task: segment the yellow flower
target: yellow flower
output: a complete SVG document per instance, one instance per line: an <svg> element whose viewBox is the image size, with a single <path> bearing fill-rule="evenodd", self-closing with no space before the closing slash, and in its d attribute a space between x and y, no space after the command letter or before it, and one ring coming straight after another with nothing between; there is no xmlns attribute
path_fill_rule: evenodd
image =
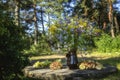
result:
<svg viewBox="0 0 120 80"><path fill-rule="evenodd" d="M49 29L49 30L53 35L55 32L56 29L57 31L57 27L54 25L52 25Z"/></svg>

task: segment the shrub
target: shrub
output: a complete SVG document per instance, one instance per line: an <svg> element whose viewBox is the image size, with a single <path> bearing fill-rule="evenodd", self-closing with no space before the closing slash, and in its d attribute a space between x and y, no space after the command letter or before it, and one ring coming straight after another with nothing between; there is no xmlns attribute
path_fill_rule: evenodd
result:
<svg viewBox="0 0 120 80"><path fill-rule="evenodd" d="M33 56L43 55L47 55L52 54L51 50L47 43L41 43L43 44L40 43L36 45L34 45L34 44L30 46L30 49L24 50L24 52L26 55Z"/></svg>
<svg viewBox="0 0 120 80"><path fill-rule="evenodd" d="M21 69L22 69L27 65L28 61L28 60L27 56L23 55L23 53L21 51L23 50L24 46L23 47L24 43L23 44L24 40L24 38L23 40L21 33L22 35L22 30L20 29L21 28L15 25L14 24L11 20L12 19L7 17L9 16L6 17L3 13L3 15L0 15L1 20L0 18L0 79L3 80L18 80L17 77L18 79L18 74L21 73ZM1 18L2 16L3 16L5 17Z"/></svg>
<svg viewBox="0 0 120 80"><path fill-rule="evenodd" d="M94 41L98 51L103 52L113 52L120 51L120 36L118 36L114 38L113 39L110 35L106 34L102 34L101 36L94 39Z"/></svg>

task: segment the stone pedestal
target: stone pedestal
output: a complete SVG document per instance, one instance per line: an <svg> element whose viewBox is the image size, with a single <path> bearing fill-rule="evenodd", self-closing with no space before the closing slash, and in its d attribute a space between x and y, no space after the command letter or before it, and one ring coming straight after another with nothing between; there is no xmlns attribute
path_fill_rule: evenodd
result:
<svg viewBox="0 0 120 80"><path fill-rule="evenodd" d="M36 69L31 66L27 66L23 71L25 76L38 79L47 80L82 80L88 78L101 78L105 77L110 74L116 72L117 72L117 68L112 66L108 66L101 70L81 70L77 69L73 70L70 70L67 68L57 70L43 69Z"/></svg>

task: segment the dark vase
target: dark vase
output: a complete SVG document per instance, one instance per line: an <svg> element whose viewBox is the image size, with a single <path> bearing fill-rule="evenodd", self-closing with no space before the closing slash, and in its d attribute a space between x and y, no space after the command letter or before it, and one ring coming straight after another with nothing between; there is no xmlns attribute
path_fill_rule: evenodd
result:
<svg viewBox="0 0 120 80"><path fill-rule="evenodd" d="M76 51L72 50L70 51L66 54L67 64L68 68L69 66L69 69L78 69L78 61Z"/></svg>

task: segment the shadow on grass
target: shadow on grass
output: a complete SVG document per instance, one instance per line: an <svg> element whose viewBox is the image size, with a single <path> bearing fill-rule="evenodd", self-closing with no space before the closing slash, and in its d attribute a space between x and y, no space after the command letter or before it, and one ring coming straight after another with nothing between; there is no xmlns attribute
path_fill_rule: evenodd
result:
<svg viewBox="0 0 120 80"><path fill-rule="evenodd" d="M120 57L114 57L112 58L105 59L97 60L98 61L104 65L107 66L107 65L114 66L119 70L117 72L110 75L103 79L104 80L120 80ZM102 79L101 78L101 80L102 80Z"/></svg>
<svg viewBox="0 0 120 80"><path fill-rule="evenodd" d="M119 70L115 73L113 73L103 78L97 79L86 79L89 80L120 80L120 57L114 57L110 58L104 59L95 60L101 63L105 66L114 66Z"/></svg>

